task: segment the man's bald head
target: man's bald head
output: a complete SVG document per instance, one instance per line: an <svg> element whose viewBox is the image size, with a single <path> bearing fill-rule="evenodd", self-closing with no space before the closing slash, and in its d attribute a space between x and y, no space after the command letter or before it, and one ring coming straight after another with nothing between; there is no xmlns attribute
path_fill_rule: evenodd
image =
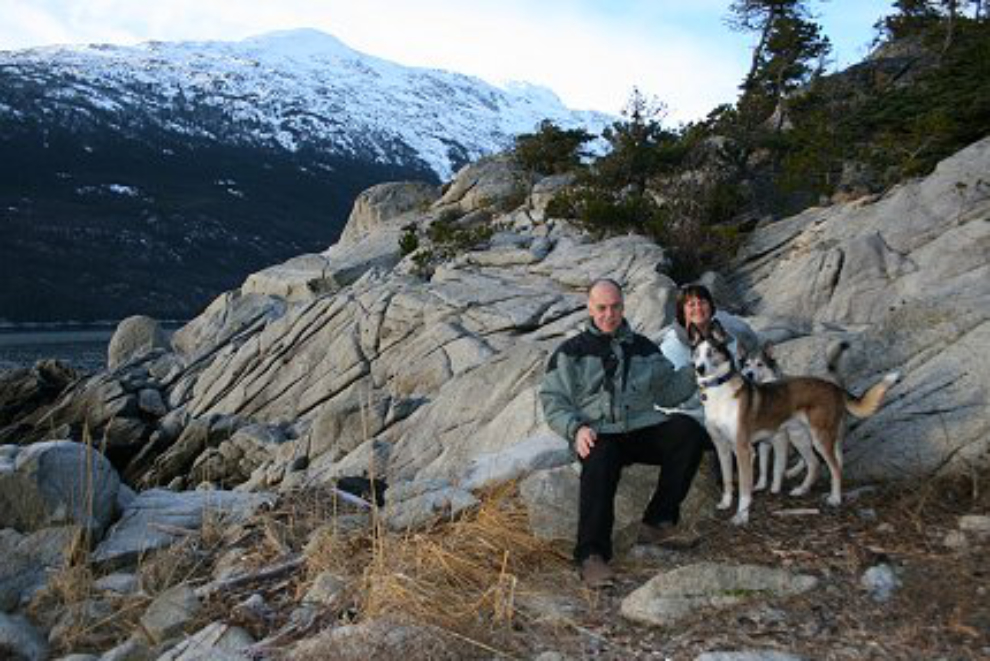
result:
<svg viewBox="0 0 990 661"><path fill-rule="evenodd" d="M613 334L621 325L623 319L624 307L623 295L621 286L613 280L606 278L602 278L594 282L589 289L588 300L588 310L594 324L602 333Z"/></svg>

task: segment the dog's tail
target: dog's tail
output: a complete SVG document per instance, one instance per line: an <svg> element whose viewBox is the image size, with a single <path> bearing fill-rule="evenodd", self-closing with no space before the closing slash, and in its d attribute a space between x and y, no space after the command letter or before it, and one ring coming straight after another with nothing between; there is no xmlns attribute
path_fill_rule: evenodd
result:
<svg viewBox="0 0 990 661"><path fill-rule="evenodd" d="M826 356L826 362L829 375L834 382L839 385L844 387L842 377L838 370L840 361L846 350L850 348L849 342L843 340L829 349Z"/></svg>
<svg viewBox="0 0 990 661"><path fill-rule="evenodd" d="M855 398L847 393L845 400L845 409L857 418L865 418L874 414L880 407L887 390L899 380L900 376L896 371L888 374L867 390L861 398Z"/></svg>

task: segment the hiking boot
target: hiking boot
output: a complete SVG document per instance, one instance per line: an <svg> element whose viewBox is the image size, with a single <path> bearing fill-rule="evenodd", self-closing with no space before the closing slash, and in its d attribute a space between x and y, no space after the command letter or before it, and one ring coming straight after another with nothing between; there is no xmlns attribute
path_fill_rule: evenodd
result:
<svg viewBox="0 0 990 661"><path fill-rule="evenodd" d="M637 539L637 543L641 544L654 545L673 550L686 550L696 547L700 541L700 536L693 532L681 529L672 523L664 522L657 525L642 523L640 527Z"/></svg>
<svg viewBox="0 0 990 661"><path fill-rule="evenodd" d="M614 579L615 573L602 557L598 555L591 555L581 561L579 572L581 579L588 588L599 588L611 585Z"/></svg>

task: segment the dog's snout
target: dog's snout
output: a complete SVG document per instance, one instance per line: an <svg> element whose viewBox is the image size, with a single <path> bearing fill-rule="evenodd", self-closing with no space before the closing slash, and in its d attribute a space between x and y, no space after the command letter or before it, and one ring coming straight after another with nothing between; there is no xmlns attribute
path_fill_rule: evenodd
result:
<svg viewBox="0 0 990 661"><path fill-rule="evenodd" d="M702 363L695 366L696 371L700 376L704 376L706 370L706 366Z"/></svg>

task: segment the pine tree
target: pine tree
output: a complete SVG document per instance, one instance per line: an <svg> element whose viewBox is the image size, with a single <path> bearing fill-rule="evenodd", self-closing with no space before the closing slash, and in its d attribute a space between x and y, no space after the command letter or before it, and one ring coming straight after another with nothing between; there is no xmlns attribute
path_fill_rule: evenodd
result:
<svg viewBox="0 0 990 661"><path fill-rule="evenodd" d="M807 83L812 75L820 72L825 58L831 50L831 44L811 17L807 2L800 0L736 0L730 7L728 23L733 29L759 33L759 39L754 49L750 69L742 85L743 97L740 101L740 110L757 123L763 121L778 105L787 93Z"/></svg>

